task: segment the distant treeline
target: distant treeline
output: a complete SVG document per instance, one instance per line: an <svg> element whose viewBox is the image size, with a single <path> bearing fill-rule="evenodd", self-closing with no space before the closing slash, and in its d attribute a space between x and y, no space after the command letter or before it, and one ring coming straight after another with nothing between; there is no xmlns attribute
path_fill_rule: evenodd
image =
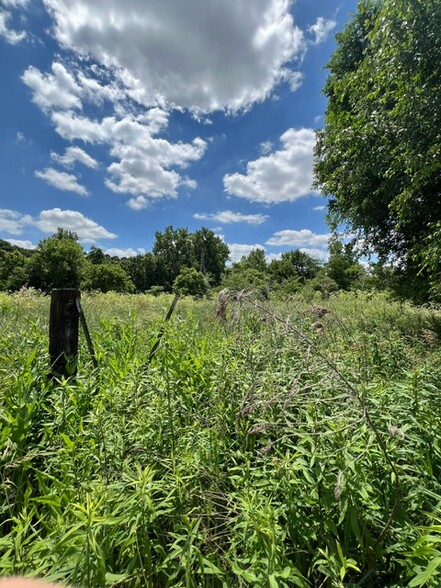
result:
<svg viewBox="0 0 441 588"><path fill-rule="evenodd" d="M265 296L293 294L301 290L318 291L325 297L335 290L386 288L406 292L398 271L380 264L372 264L368 269L358 261L352 245L334 241L329 247L329 260L324 263L299 250L282 253L279 259L267 260L263 249L255 249L238 262L227 265L230 253L223 240L205 227L192 233L186 229L169 227L156 233L152 251L123 259L108 255L99 248L93 247L86 253L75 233L61 228L53 235L39 242L35 250L23 249L0 239L0 291L15 291L29 286L47 292L54 288L75 287L85 290L114 291L124 293L145 293L178 292L184 295L203 296L213 289L224 287L235 289L256 289Z"/></svg>

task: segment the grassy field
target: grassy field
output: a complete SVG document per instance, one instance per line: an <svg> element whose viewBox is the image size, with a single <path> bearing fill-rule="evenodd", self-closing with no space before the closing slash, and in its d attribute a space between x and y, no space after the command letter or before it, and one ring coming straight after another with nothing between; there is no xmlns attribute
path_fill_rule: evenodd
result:
<svg viewBox="0 0 441 588"><path fill-rule="evenodd" d="M441 312L390 302L385 296L343 294L317 304L295 299L269 303L246 296L225 302L226 320L216 317L216 301L182 300L167 327L157 353L149 366L146 361L172 297L84 295L83 304L100 367L94 370L83 337L80 342L79 369L76 381L49 382L48 331L49 299L28 291L12 295L0 294L0 574L34 574L78 586L177 587L390 587L441 586Z"/></svg>

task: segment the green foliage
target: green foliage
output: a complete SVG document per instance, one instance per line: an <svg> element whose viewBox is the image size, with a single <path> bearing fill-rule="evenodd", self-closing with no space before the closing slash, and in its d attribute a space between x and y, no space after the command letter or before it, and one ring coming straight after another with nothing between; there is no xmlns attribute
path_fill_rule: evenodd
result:
<svg viewBox="0 0 441 588"><path fill-rule="evenodd" d="M17 249L2 249L0 252L0 290L18 290L27 282L28 276L28 270L29 258Z"/></svg>
<svg viewBox="0 0 441 588"><path fill-rule="evenodd" d="M257 308L253 299L231 303L226 321L218 323L212 301L181 300L149 368L145 362L172 297L124 296L115 293L83 295L82 302L96 348L99 369L93 369L84 339L80 341L79 371L76 381L48 382L48 297L25 291L11 295L0 293L0 575L32 574L73 585L94 588L124 585L130 587L267 587L432 586L439 585L441 477L440 410L440 313L388 301L386 296L347 292L328 298L325 308L305 304L301 298Z"/></svg>
<svg viewBox="0 0 441 588"><path fill-rule="evenodd" d="M273 284L277 284L282 291L286 293L292 293L297 292L306 281L314 279L317 275L321 266L320 262L300 250L295 250L283 253L280 258L272 260L268 267L268 272L271 278Z"/></svg>
<svg viewBox="0 0 441 588"><path fill-rule="evenodd" d="M202 228L192 234L193 245L194 247L195 265L194 267L204 274L210 276L214 286L220 285L222 275L225 269L225 265L229 257L229 250L227 245L223 242L221 238L217 236L211 231L205 228Z"/></svg>
<svg viewBox="0 0 441 588"><path fill-rule="evenodd" d="M56 234L46 239L40 241L35 252L29 262L29 285L42 290L48 291L54 288L70 288L79 287L85 276L87 266L83 248L78 242L78 238L75 233L59 228Z"/></svg>
<svg viewBox="0 0 441 588"><path fill-rule="evenodd" d="M344 31L337 36L338 47L329 64L330 73L324 91L328 101L324 130L319 132L317 138L315 170L316 182L325 194L330 194L329 217L334 229L343 221L359 236L363 237L367 248L375 249L382 257L393 256L405 267L404 272L411 280L409 285L417 288L416 297L421 298L432 268L426 262L424 248L441 217L440 181L441 177L440 139L441 111L439 97L441 90L441 0L420 1L394 0L364 0L359 2L357 12Z"/></svg>
<svg viewBox="0 0 441 588"><path fill-rule="evenodd" d="M89 276L87 280L87 288L93 290L99 290L104 293L108 292L110 290L121 293L131 293L135 291L135 287L128 274L121 266L122 265L107 262L107 263L92 265Z"/></svg>
<svg viewBox="0 0 441 588"><path fill-rule="evenodd" d="M183 268L173 284L173 291L183 296L203 297L208 292L209 286L203 273L200 272L193 268Z"/></svg>
<svg viewBox="0 0 441 588"><path fill-rule="evenodd" d="M326 267L326 275L337 285L338 289L348 290L359 285L364 273L363 267L358 263L352 247L351 243L344 244L338 241L333 241L329 247L329 258Z"/></svg>
<svg viewBox="0 0 441 588"><path fill-rule="evenodd" d="M155 256L151 253L145 253L147 254L122 259L120 263L122 268L126 271L134 285L137 292L145 292L154 286L155 286L157 277L157 265Z"/></svg>

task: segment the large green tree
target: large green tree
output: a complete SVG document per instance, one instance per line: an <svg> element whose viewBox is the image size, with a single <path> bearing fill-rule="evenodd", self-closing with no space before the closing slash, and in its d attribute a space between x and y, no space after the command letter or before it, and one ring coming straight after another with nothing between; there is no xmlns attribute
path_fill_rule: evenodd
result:
<svg viewBox="0 0 441 588"><path fill-rule="evenodd" d="M420 276L423 282L432 267L427 261L427 246L441 216L441 0L360 0L356 13L343 32L337 35L338 46L328 65L330 72L324 90L328 102L324 129L318 132L315 156L315 184L326 194L330 194L329 219L334 230L342 222L363 239L367 250L375 250L382 258L393 257L411 281Z"/></svg>
<svg viewBox="0 0 441 588"><path fill-rule="evenodd" d="M158 231L155 234L155 240L152 251L155 256L157 261L158 281L166 290L171 291L174 282L183 267L193 267L195 262L194 249L194 245L190 232L185 228L174 229L173 226L167 226L164 232Z"/></svg>
<svg viewBox="0 0 441 588"><path fill-rule="evenodd" d="M48 291L54 288L59 288L80 287L81 284L87 272L87 264L85 254L82 247L78 242L78 236L73 232L59 228L56 234L46 239L40 241L35 252L29 262L29 279L30 285L43 290Z"/></svg>
<svg viewBox="0 0 441 588"><path fill-rule="evenodd" d="M229 257L230 252L228 247L221 238L216 235L209 229L203 227L199 230L195 231L192 235L194 248L195 268L205 275L210 275L213 285L219 285L223 274L225 270L225 265Z"/></svg>

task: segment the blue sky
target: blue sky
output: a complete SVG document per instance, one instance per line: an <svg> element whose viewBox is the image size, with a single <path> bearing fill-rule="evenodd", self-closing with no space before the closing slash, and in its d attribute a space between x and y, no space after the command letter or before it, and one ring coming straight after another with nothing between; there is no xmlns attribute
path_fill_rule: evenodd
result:
<svg viewBox="0 0 441 588"><path fill-rule="evenodd" d="M335 46L334 36L356 8L356 0L296 0L73 0L0 0L0 59L3 83L0 95L0 160L2 184L0 195L0 238L30 248L61 226L76 231L86 250L93 244L116 256L131 255L151 249L155 232L169 225L196 230L204 225L221 236L230 247L233 262L257 246L264 248L269 259L295 247L325 259L328 233L324 218L325 199L311 190L314 129L322 125L326 102L320 91L326 78L325 66Z"/></svg>

